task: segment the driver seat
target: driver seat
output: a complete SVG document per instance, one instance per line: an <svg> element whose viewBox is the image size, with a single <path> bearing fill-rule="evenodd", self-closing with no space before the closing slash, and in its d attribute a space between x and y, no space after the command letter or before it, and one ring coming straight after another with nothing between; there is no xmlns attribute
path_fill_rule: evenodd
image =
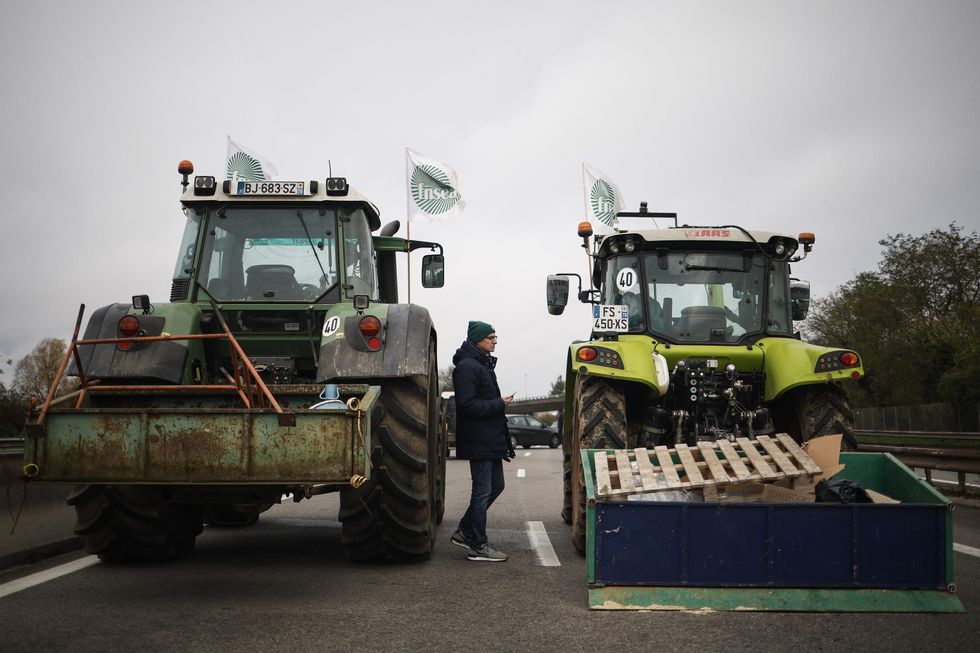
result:
<svg viewBox="0 0 980 653"><path fill-rule="evenodd" d="M727 325L724 308L709 306L691 306L683 309L677 327L679 336L698 341L712 341L713 330L716 335L720 329L723 335Z"/></svg>
<svg viewBox="0 0 980 653"><path fill-rule="evenodd" d="M300 289L295 277L295 270L291 266L282 264L253 265L247 269L246 292L247 297L254 300L269 299L295 299L299 297Z"/></svg>

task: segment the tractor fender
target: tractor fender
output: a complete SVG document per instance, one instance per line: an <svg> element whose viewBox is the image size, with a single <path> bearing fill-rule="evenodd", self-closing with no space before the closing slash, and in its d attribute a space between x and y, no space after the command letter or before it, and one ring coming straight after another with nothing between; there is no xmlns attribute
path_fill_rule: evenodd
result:
<svg viewBox="0 0 980 653"><path fill-rule="evenodd" d="M79 345L79 356L85 377L105 379L143 379L150 381L179 384L184 382L189 351L188 343L184 341L164 341L144 344L134 344L127 350L123 351L115 344ZM136 315L140 321L142 332L148 336L156 336L168 332L181 335L200 332L200 312L196 307L186 304L164 304L155 306L154 315L142 315L133 311L130 304L116 303L95 310L90 317L82 339L118 338L118 320L129 314ZM78 375L77 366L73 360L68 375ZM194 349L200 348L199 342L193 344Z"/></svg>
<svg viewBox="0 0 980 653"><path fill-rule="evenodd" d="M430 315L425 308L412 304L395 304L387 307L386 315L379 315L383 323L383 345L379 351L370 351L363 346L362 338L356 328L357 316L347 317L342 335L326 341L320 346L317 377L317 382L322 383L336 380L394 378L427 374L429 370L429 343L435 341L435 333Z"/></svg>
<svg viewBox="0 0 980 653"><path fill-rule="evenodd" d="M863 361L859 356L859 364L848 368L832 369L820 369L819 360L822 355L851 350L846 348L830 348L811 344L788 338L766 338L757 342L756 346L764 352L764 364L765 380L764 400L768 402L777 399L793 389L803 386L854 380L864 376Z"/></svg>
<svg viewBox="0 0 980 653"><path fill-rule="evenodd" d="M612 381L638 384L644 387L644 391L657 396L666 394L669 389L669 372L667 359L652 346L648 338L626 336L615 341L576 341L570 346L566 359L566 386L565 409L566 413L572 410L572 406L576 377L581 374L607 378ZM576 361L576 356L581 347L591 347L602 353L592 362Z"/></svg>

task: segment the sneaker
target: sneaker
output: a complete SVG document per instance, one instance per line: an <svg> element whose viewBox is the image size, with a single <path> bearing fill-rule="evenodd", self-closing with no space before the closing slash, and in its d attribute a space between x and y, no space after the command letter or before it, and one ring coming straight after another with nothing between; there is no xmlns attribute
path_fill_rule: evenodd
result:
<svg viewBox="0 0 980 653"><path fill-rule="evenodd" d="M508 558L507 554L491 548L487 543L478 548L471 549L470 554L466 557L470 560L477 561L492 561L490 562L506 561Z"/></svg>
<svg viewBox="0 0 980 653"><path fill-rule="evenodd" d="M455 545L470 551L471 547L467 539L464 535L461 530L457 528L450 538L450 542Z"/></svg>

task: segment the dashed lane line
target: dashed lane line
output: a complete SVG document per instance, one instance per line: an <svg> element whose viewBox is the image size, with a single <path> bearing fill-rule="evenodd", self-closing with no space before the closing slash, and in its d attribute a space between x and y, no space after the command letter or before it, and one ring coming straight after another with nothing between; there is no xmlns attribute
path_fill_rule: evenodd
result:
<svg viewBox="0 0 980 653"><path fill-rule="evenodd" d="M524 478L526 475L526 470L522 468L517 469L517 474L516 474L518 478Z"/></svg>
<svg viewBox="0 0 980 653"><path fill-rule="evenodd" d="M29 588L99 563L99 558L93 555L89 555L74 561L67 563L0 585L0 598L4 597Z"/></svg>
<svg viewBox="0 0 980 653"><path fill-rule="evenodd" d="M523 454L525 458L526 457L530 456L532 452L528 451L530 452L526 452Z"/></svg>
<svg viewBox="0 0 980 653"><path fill-rule="evenodd" d="M953 542L953 550L957 552L963 553L968 555L980 558L980 549L957 543Z"/></svg>
<svg viewBox="0 0 980 653"><path fill-rule="evenodd" d="M557 557L551 544L543 523L540 521L529 521L527 524L527 532L531 545L537 556L540 565L545 566L560 566L561 564Z"/></svg>

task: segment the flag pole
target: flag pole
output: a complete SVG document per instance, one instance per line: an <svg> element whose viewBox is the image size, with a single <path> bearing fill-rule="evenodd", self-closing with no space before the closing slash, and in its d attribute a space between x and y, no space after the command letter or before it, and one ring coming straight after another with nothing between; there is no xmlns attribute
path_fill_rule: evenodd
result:
<svg viewBox="0 0 980 653"><path fill-rule="evenodd" d="M411 217L412 213L411 208L411 194L410 179L408 176L408 167L406 167L406 235L408 243L407 262L407 277L406 281L407 287L407 303L411 304ZM406 160L410 160L409 151L406 147Z"/></svg>

